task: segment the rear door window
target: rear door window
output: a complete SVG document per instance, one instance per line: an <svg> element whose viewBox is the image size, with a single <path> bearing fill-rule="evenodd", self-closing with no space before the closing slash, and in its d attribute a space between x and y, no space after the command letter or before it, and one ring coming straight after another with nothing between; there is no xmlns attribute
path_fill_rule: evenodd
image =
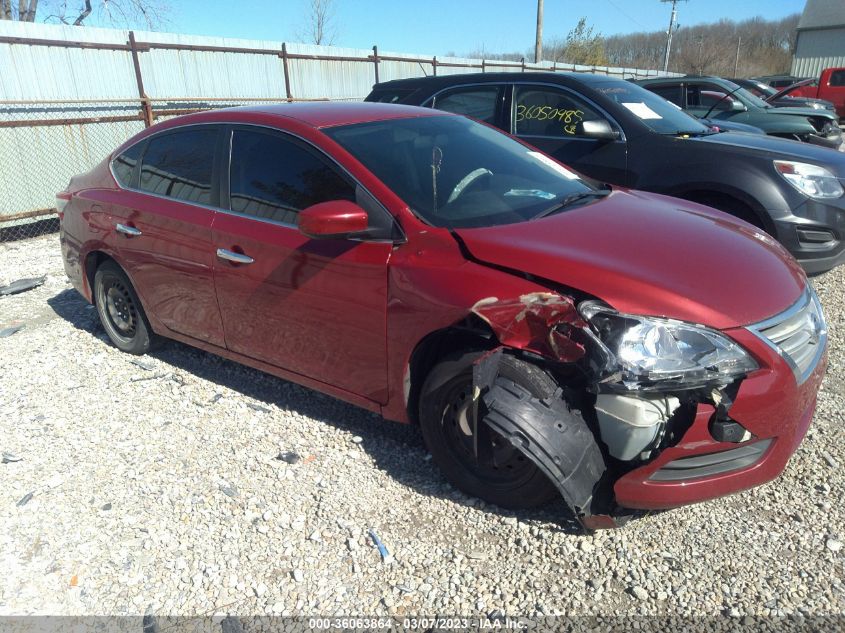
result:
<svg viewBox="0 0 845 633"><path fill-rule="evenodd" d="M578 124L584 121L606 119L598 111L582 99L564 90L548 87L523 86L517 85L514 90L513 127L517 136L537 136L563 138L583 138Z"/></svg>
<svg viewBox="0 0 845 633"><path fill-rule="evenodd" d="M178 200L207 205L213 204L212 195L212 188L215 154L219 131L216 126L207 126L200 128L166 133L150 139L143 157L140 173L139 189Z"/></svg>
<svg viewBox="0 0 845 633"><path fill-rule="evenodd" d="M233 212L286 224L295 225L299 211L317 203L333 200L343 200L356 201L355 185L351 183L324 159L293 140L271 132L240 130L235 129L232 139L230 173L230 208Z"/></svg>
<svg viewBox="0 0 845 633"><path fill-rule="evenodd" d="M434 107L437 109L466 116L495 126L497 112L500 101L501 89L497 86L484 86L482 87L472 87L460 88L439 94L434 101Z"/></svg>

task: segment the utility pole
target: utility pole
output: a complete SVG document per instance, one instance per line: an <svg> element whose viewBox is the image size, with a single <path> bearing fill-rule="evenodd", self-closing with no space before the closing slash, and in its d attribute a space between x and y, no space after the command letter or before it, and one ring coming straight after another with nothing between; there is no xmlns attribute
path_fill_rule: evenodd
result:
<svg viewBox="0 0 845 633"><path fill-rule="evenodd" d="M675 28L675 23L677 15L677 2L680 0L659 0L664 3L672 2L672 8L669 28L667 32L667 40L663 63L663 70L664 72L668 71L668 66L671 49L672 36Z"/></svg>
<svg viewBox="0 0 845 633"><path fill-rule="evenodd" d="M738 67L740 51L741 43L742 38L739 35L737 45L735 63L734 77L738 77Z"/></svg>
<svg viewBox="0 0 845 633"><path fill-rule="evenodd" d="M539 64L542 60L542 40L543 18L543 4L544 0L537 0L537 17L536 28L535 51L534 62Z"/></svg>

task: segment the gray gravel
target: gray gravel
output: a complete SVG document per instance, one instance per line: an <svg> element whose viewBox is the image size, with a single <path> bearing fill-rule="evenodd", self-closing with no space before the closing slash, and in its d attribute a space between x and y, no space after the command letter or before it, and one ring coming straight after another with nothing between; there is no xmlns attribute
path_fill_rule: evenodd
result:
<svg viewBox="0 0 845 633"><path fill-rule="evenodd" d="M728 498L641 519L622 529L583 537L556 519L565 512L561 505L515 516L451 490L428 459L417 429L391 423L328 397L176 343L140 360L120 353L108 343L94 312L67 284L55 235L23 242L0 244L0 286L21 277L48 276L43 286L23 294L0 298L0 329L22 323L27 327L0 340L0 450L4 455L0 475L0 614L237 614L488 614L497 610L508 615L570 614L798 615L845 614L843 571L845 465L845 267L814 280L827 312L831 333L830 367L812 429L783 476L772 484ZM368 532L372 528L390 552L385 563Z"/></svg>

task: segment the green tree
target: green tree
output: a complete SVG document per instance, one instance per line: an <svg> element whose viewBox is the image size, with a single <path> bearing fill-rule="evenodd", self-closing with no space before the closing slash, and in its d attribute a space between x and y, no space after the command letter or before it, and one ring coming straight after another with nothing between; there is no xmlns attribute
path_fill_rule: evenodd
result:
<svg viewBox="0 0 845 633"><path fill-rule="evenodd" d="M556 41L552 44L550 52L554 61L584 65L607 66L607 57L605 52L604 39L602 35L596 32L592 26L588 25L586 17L581 17L577 24L567 35L563 41Z"/></svg>

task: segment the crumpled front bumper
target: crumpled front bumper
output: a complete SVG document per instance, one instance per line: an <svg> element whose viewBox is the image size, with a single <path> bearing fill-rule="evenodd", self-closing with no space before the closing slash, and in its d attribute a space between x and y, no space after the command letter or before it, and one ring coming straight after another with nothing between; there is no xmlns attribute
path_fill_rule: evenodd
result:
<svg viewBox="0 0 845 633"><path fill-rule="evenodd" d="M816 405L816 398L827 364L827 350L822 354L809 377L799 385L791 368L781 356L745 327L724 332L753 354L761 367L742 382L729 415L753 434L753 439L742 443L719 442L710 435L709 422L715 410L711 405L699 405L694 421L678 444L666 449L654 460L625 474L614 483L616 502L624 508L648 510L666 509L716 498L763 484L779 476L802 440L812 420ZM741 448L746 450L726 454Z"/></svg>

